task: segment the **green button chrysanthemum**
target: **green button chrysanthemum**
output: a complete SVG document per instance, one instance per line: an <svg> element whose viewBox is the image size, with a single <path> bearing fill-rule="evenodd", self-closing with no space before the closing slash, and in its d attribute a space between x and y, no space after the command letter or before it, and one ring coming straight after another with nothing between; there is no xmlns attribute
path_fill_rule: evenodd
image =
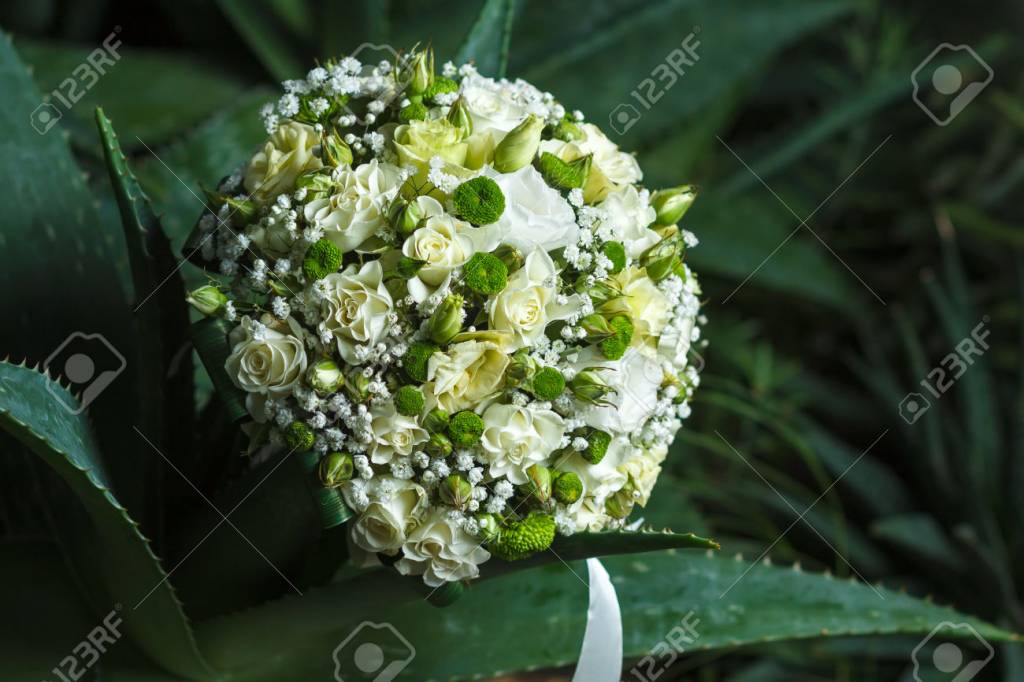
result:
<svg viewBox="0 0 1024 682"><path fill-rule="evenodd" d="M492 553L501 558L508 561L514 561L524 559L551 546L555 536L555 523L552 516L538 512L531 512L528 516L517 521L513 521L500 530L498 537L490 546Z"/></svg>
<svg viewBox="0 0 1024 682"><path fill-rule="evenodd" d="M490 224L496 222L504 212L505 206L505 198L500 188L495 181L487 177L481 176L462 183L455 189L452 198L456 214L463 219L477 226Z"/></svg>
<svg viewBox="0 0 1024 682"><path fill-rule="evenodd" d="M508 276L507 266L497 257L489 253L475 253L464 266L464 276L467 286L475 292L485 295L492 295L501 292L507 284Z"/></svg>

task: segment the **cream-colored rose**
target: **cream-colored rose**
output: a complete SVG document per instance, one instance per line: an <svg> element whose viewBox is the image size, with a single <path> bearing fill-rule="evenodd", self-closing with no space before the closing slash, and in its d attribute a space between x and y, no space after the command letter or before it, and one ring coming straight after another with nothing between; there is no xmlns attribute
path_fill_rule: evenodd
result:
<svg viewBox="0 0 1024 682"><path fill-rule="evenodd" d="M607 367L608 371L601 372L601 376L615 392L605 397L612 405L591 407L579 415L588 425L615 434L632 434L641 428L657 407L657 393L665 376L660 361L653 349L646 346L635 346L630 348L620 360L611 361L604 358L596 348L588 348L580 353L575 365L578 371L588 367Z"/></svg>
<svg viewBox="0 0 1024 682"><path fill-rule="evenodd" d="M618 149L617 145L610 141L596 125L588 123L579 125L585 138L572 142L566 142L556 139L542 142L540 151L552 153L565 161L571 161L589 154L593 156L593 162L584 191L584 200L589 204L599 203L612 191L621 186L639 182L642 178L642 173L635 157Z"/></svg>
<svg viewBox="0 0 1024 682"><path fill-rule="evenodd" d="M386 406L374 408L371 413L371 429L373 439L369 446L370 458L374 464L388 464L396 457L409 457L418 445L430 439L428 432L419 425L416 417L402 415L397 412L393 404L389 402Z"/></svg>
<svg viewBox="0 0 1024 682"><path fill-rule="evenodd" d="M482 418L485 426L481 441L484 457L489 464L489 474L495 478L506 476L513 484L524 484L528 480L526 469L536 463L544 462L559 445L565 429L564 420L556 413L549 410L505 404L493 404L484 411Z"/></svg>
<svg viewBox="0 0 1024 682"><path fill-rule="evenodd" d="M473 579L479 576L479 565L489 560L490 554L478 539L470 535L447 516L443 509L436 509L416 528L411 532L402 547L402 558L394 565L402 575L422 575L425 583L431 587L438 587L447 582Z"/></svg>
<svg viewBox="0 0 1024 682"><path fill-rule="evenodd" d="M265 202L284 192L290 192L294 187L297 177L305 171L320 168L322 164L319 158L313 154L313 149L319 142L319 138L312 126L292 121L280 125L265 144L263 150L255 154L251 160L245 174L244 187L256 200Z"/></svg>
<svg viewBox="0 0 1024 682"><path fill-rule="evenodd" d="M303 208L306 221L323 229L325 237L339 247L342 252L353 250L387 224L386 211L398 192L403 181L400 169L390 164L379 162L374 159L353 169L344 169L339 174L334 192L329 196L312 200Z"/></svg>
<svg viewBox="0 0 1024 682"><path fill-rule="evenodd" d="M611 240L622 242L631 258L637 258L645 251L656 244L661 238L658 233L648 227L656 219L656 212L647 202L642 200L639 192L634 186L628 185L609 193L599 206L608 216L600 222L599 232L606 241Z"/></svg>
<svg viewBox="0 0 1024 682"><path fill-rule="evenodd" d="M500 244L508 244L526 252L538 247L548 252L577 242L579 230L573 209L559 192L548 185L538 171L530 164L512 173L499 173L489 166L484 169L484 175L494 180L501 190L505 198L505 209L497 222L474 229L472 234L477 250L492 251Z"/></svg>
<svg viewBox="0 0 1024 682"><path fill-rule="evenodd" d="M510 89L490 79L475 77L468 77L461 82L460 94L470 114L474 134L490 134L497 144L504 136L523 121L528 113L527 109L514 98Z"/></svg>
<svg viewBox="0 0 1024 682"><path fill-rule="evenodd" d="M389 497L371 498L370 503L358 517L352 527L352 538L356 545L367 551L393 554L399 550L407 540L408 535L420 524L429 505L429 498L425 490L418 484L384 475L378 475L374 480L378 485L385 481L395 490ZM349 498L347 485L343 490L350 505L355 504Z"/></svg>
<svg viewBox="0 0 1024 682"><path fill-rule="evenodd" d="M465 164L468 146L464 140L462 131L443 118L435 120L415 120L406 125L400 125L394 131L394 146L402 166L413 165L424 174L429 168L430 158L439 155L446 163L460 168Z"/></svg>
<svg viewBox="0 0 1024 682"><path fill-rule="evenodd" d="M321 312L326 329L334 336L339 353L344 361L351 365L360 364L355 352L356 345L375 345L384 338L390 325L388 318L393 306L392 298L384 284L382 267L376 259L365 264L360 268L355 264L348 266L343 272L329 274L324 279L327 293L321 304Z"/></svg>
<svg viewBox="0 0 1024 682"><path fill-rule="evenodd" d="M425 217L422 226L406 239L402 247L403 256L426 262L417 274L407 282L409 294L418 302L423 301L439 287L449 282L452 270L466 263L475 251L470 235L474 228L469 224L445 213L440 203L433 198L424 196L416 200Z"/></svg>
<svg viewBox="0 0 1024 682"><path fill-rule="evenodd" d="M290 317L282 329L275 329L254 323L250 318L246 317L230 336L233 348L225 363L225 369L235 385L247 392L273 397L288 395L306 370L307 362L301 327Z"/></svg>
<svg viewBox="0 0 1024 682"><path fill-rule="evenodd" d="M646 506L652 490L661 471L661 465L667 455L668 449L667 445L660 444L649 449L638 450L620 466L620 470L625 473L632 488L640 494L635 501L642 507Z"/></svg>
<svg viewBox="0 0 1024 682"><path fill-rule="evenodd" d="M446 351L434 353L428 362L428 383L426 388L437 400L441 407L452 413L469 408L478 408L486 401L494 397L504 385L504 374L510 360L506 347L496 342L472 339L450 345Z"/></svg>
<svg viewBox="0 0 1024 682"><path fill-rule="evenodd" d="M634 340L654 344L670 318L672 303L668 298L648 276L643 268L630 267L611 277L621 289L624 296L613 301L609 306L609 310L621 310L629 314L634 324L635 329Z"/></svg>
<svg viewBox="0 0 1024 682"><path fill-rule="evenodd" d="M557 271L551 257L540 248L527 253L523 266L512 275L505 288L488 303L490 329L511 333L516 348L534 345L549 322L568 316L572 311L578 298L574 296L569 303L562 305L557 304Z"/></svg>

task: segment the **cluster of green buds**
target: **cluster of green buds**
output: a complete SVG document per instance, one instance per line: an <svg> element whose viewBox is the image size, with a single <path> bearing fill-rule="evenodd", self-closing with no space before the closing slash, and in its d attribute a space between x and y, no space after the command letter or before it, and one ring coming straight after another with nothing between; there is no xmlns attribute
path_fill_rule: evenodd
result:
<svg viewBox="0 0 1024 682"><path fill-rule="evenodd" d="M641 255L640 262L650 279L657 282L674 273L678 275L683 275L682 260L684 253L684 246L676 226L695 201L697 194L696 189L691 185L684 185L655 192L651 198L651 205L656 212L655 223L652 227L664 238Z"/></svg>
<svg viewBox="0 0 1024 682"><path fill-rule="evenodd" d="M508 521L502 524L489 544L490 551L500 558L509 561L521 560L550 547L555 538L555 522L551 515L543 512L535 511L520 519Z"/></svg>
<svg viewBox="0 0 1024 682"><path fill-rule="evenodd" d="M615 311L608 312L595 312L581 319L579 325L586 333L587 343L596 344L603 355L610 360L618 360L624 355L632 341L634 333L634 326L630 317L626 313Z"/></svg>
<svg viewBox="0 0 1024 682"><path fill-rule="evenodd" d="M567 385L564 377L558 369L553 367L542 367L529 353L527 349L521 349L512 355L509 365L506 370L506 382L508 386L526 391L530 393L539 400L546 401L553 400L563 393Z"/></svg>

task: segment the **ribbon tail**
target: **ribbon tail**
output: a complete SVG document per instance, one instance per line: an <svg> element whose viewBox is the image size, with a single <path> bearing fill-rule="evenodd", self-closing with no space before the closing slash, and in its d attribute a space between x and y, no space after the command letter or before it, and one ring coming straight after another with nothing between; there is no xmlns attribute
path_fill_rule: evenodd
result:
<svg viewBox="0 0 1024 682"><path fill-rule="evenodd" d="M589 603L587 621L578 663L572 682L618 682L621 678L623 651L623 632L620 609L616 591L606 570L598 559L591 558L587 560L589 579Z"/></svg>

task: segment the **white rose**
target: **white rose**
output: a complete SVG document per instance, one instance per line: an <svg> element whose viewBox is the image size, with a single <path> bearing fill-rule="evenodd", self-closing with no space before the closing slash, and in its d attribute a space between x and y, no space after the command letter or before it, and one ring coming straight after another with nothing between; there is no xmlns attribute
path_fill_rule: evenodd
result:
<svg viewBox="0 0 1024 682"><path fill-rule="evenodd" d="M307 362L301 328L294 319L288 318L286 331L280 331L254 323L247 316L229 336L234 348L225 363L225 369L235 385L248 393L274 397L288 395L306 370Z"/></svg>
<svg viewBox="0 0 1024 682"><path fill-rule="evenodd" d="M548 186L538 171L530 164L512 173L501 174L489 166L484 169L484 175L493 179L498 185L505 197L505 210L497 222L475 229L472 233L477 250L492 251L500 244L512 245L525 253L535 248L551 251L576 242L579 230L573 209L558 191Z"/></svg>
<svg viewBox="0 0 1024 682"><path fill-rule="evenodd" d="M428 383L426 389L444 409L452 413L469 408L475 409L499 393L504 384L504 373L510 361L507 347L494 341L472 339L453 344L445 351L433 353L428 362Z"/></svg>
<svg viewBox="0 0 1024 682"><path fill-rule="evenodd" d="M664 329L671 315L672 303L666 295L647 275L643 268L630 267L611 277L625 295L611 303L610 310L621 310L629 314L634 324L636 339L653 341Z"/></svg>
<svg viewBox="0 0 1024 682"><path fill-rule="evenodd" d="M335 337L339 354L345 362L351 365L359 364L355 352L356 345L375 345L384 338L390 325L387 314L392 311L393 301L383 282L383 272L379 261L374 260L365 264L360 268L353 263L342 272L329 274L324 279L327 293L321 304L321 312L326 329Z"/></svg>
<svg viewBox="0 0 1024 682"><path fill-rule="evenodd" d="M489 474L495 478L505 476L514 484L525 484L528 479L526 471L532 464L545 461L559 445L565 429L564 421L558 414L550 410L523 407L507 404L492 404L482 415L485 427L481 439L481 445L484 452L484 458L489 464Z"/></svg>
<svg viewBox="0 0 1024 682"><path fill-rule="evenodd" d="M589 348L581 352L575 366L579 370L588 367L600 366L610 368L599 375L617 392L606 396L611 406L593 406L579 416L589 425L615 434L631 434L641 427L652 414L657 404L657 393L664 377L660 364L655 358L653 349L642 346L630 348L620 360L612 361L606 359L595 348Z"/></svg>
<svg viewBox="0 0 1024 682"><path fill-rule="evenodd" d="M306 221L322 228L325 236L344 252L353 250L377 231L386 225L386 210L403 182L400 168L374 159L353 169L344 169L340 171L335 190L330 196L312 200L303 208Z"/></svg>
<svg viewBox="0 0 1024 682"><path fill-rule="evenodd" d="M373 439L369 446L370 458L374 464L389 464L395 456L409 457L416 448L415 446L428 440L430 435L419 424L416 417L402 415L397 412L393 404L389 402L385 407L374 408L371 413L371 428Z"/></svg>
<svg viewBox="0 0 1024 682"><path fill-rule="evenodd" d="M523 266L512 275L505 288L488 302L490 328L511 333L514 339L514 347L532 346L542 334L548 322L566 317L578 306L578 298L575 294L564 306L557 303L557 270L550 256L544 250L536 249L526 255Z"/></svg>
<svg viewBox="0 0 1024 682"><path fill-rule="evenodd" d="M264 146L263 150L255 154L247 168L244 180L245 189L257 200L265 201L292 189L298 176L305 171L320 168L322 163L313 153L313 147L319 143L319 138L312 126L292 121L280 125Z"/></svg>
<svg viewBox="0 0 1024 682"><path fill-rule="evenodd" d="M660 241L661 237L648 227L656 219L656 212L647 201L642 200L640 194L634 186L630 185L609 193L599 205L607 214L607 218L601 221L599 231L604 239L622 242L631 258L637 258L646 250Z"/></svg>
<svg viewBox="0 0 1024 682"><path fill-rule="evenodd" d="M411 532L402 547L402 558L394 565L402 575L423 575L424 582L431 587L438 587L445 583L471 579L479 576L479 565L490 559L490 553L482 547L482 543L448 518L444 510L436 508L416 529Z"/></svg>
<svg viewBox="0 0 1024 682"><path fill-rule="evenodd" d="M623 185L638 183L643 177L638 163L633 155L620 151L595 124L585 123L579 126L584 135L583 139L571 142L566 142L556 139L548 140L541 143L540 152L549 152L568 162L587 155L592 155L593 161L584 190L584 197L587 203L595 204L603 200L610 192Z"/></svg>
<svg viewBox="0 0 1024 682"><path fill-rule="evenodd" d="M442 206L436 199L424 196L416 200L425 217L425 223L406 239L401 249L404 256L426 262L414 278L408 279L408 292L418 302L422 302L441 286L448 283L453 269L466 263L475 251L470 233L475 229L470 224L444 213Z"/></svg>
<svg viewBox="0 0 1024 682"><path fill-rule="evenodd" d="M672 363L674 367L683 368L688 364L687 356L690 349L694 323L694 317L680 317L675 320L673 324L665 326L658 339L657 349L660 355Z"/></svg>
<svg viewBox="0 0 1024 682"><path fill-rule="evenodd" d="M371 499L369 504L354 523L352 529L352 538L356 545L369 552L381 552L392 554L401 548L406 541L408 535L420 522L429 504L429 498L425 490L418 484L384 475L378 475L374 480L378 485L386 480L395 491L386 498ZM348 487L345 487L346 501L354 508L354 500L349 500Z"/></svg>
<svg viewBox="0 0 1024 682"><path fill-rule="evenodd" d="M490 79L469 77L463 80L460 94L470 114L474 134L490 134L496 143L500 142L506 134L522 122L528 113L525 107L516 101L509 92Z"/></svg>

